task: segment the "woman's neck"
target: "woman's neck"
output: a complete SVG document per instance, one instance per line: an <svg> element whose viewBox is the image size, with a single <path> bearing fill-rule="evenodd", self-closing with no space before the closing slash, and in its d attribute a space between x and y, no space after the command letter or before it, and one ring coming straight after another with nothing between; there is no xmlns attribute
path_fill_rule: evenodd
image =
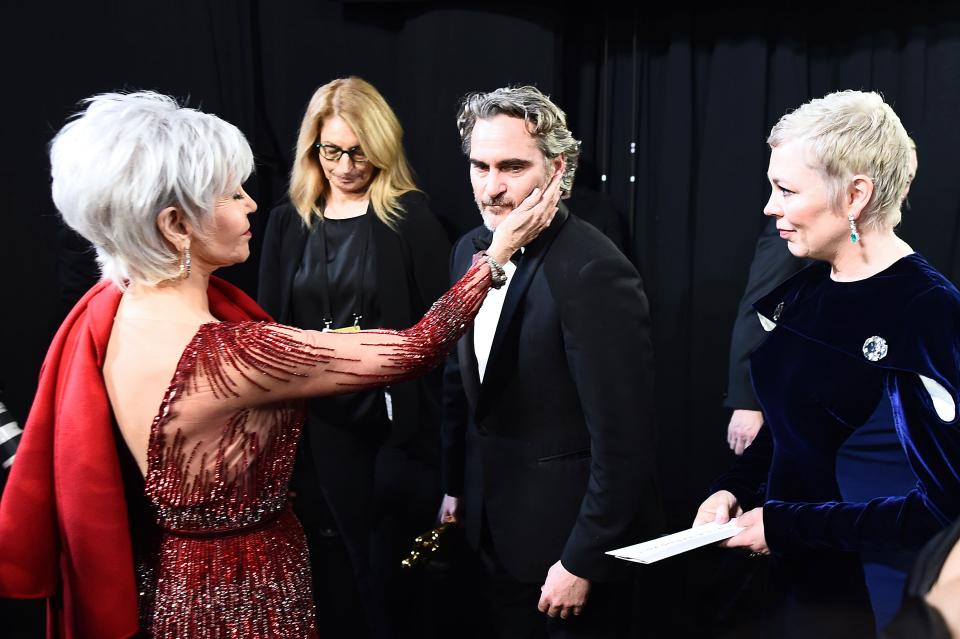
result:
<svg viewBox="0 0 960 639"><path fill-rule="evenodd" d="M210 273L200 273L195 269L187 279L173 279L155 286L139 284L130 286L124 295L117 313L118 318L159 319L170 322L200 324L216 320L210 312L207 291Z"/></svg>
<svg viewBox="0 0 960 639"><path fill-rule="evenodd" d="M890 229L874 230L864 228L857 243L845 242L830 261L831 265L831 279L841 282L856 281L866 279L888 268L902 257L913 253L913 249Z"/></svg>
<svg viewBox="0 0 960 639"><path fill-rule="evenodd" d="M326 200L323 213L324 217L332 219L341 219L357 217L366 213L369 202L369 196L367 191L354 193L341 191L337 189L331 188Z"/></svg>

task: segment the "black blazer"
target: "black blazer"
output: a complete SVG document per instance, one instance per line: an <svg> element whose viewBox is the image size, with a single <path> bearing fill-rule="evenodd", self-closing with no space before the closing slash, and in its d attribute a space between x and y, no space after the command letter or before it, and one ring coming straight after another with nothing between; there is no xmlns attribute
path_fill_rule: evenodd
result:
<svg viewBox="0 0 960 639"><path fill-rule="evenodd" d="M571 573L596 581L610 581L628 575L625 562L606 557L603 552L653 535L660 528L660 509L654 475L655 461L652 398L652 353L648 305L639 276L625 256L594 227L570 214L563 205L552 225L526 249L509 288L496 331L483 384L479 380L472 329L461 339L444 372L443 477L445 493L462 497L464 523L471 543L477 547L481 532L481 516L485 516L499 560L518 581L540 584L558 558ZM477 239L489 238L489 232L481 226L461 238L454 250L451 278L456 279L469 267Z"/></svg>
<svg viewBox="0 0 960 639"><path fill-rule="evenodd" d="M402 329L412 326L447 289L446 272L450 246L444 231L429 209L426 198L421 192L408 192L399 199L405 212L395 231L381 222L370 207L367 212L373 222L373 244L376 255L378 296L382 319L385 327ZM289 323L291 314L290 296L295 272L299 266L309 232L292 204L286 203L271 210L263 245L259 275L258 303L280 323ZM436 464L439 412L440 373L422 379L392 386L393 414L392 432L388 444L406 447L411 454Z"/></svg>
<svg viewBox="0 0 960 639"><path fill-rule="evenodd" d="M732 409L761 410L754 394L750 374L750 355L768 335L763 329L752 304L812 261L793 257L776 228L776 218L770 218L758 238L745 290L738 307L738 313L732 333L729 360L727 393L724 405Z"/></svg>

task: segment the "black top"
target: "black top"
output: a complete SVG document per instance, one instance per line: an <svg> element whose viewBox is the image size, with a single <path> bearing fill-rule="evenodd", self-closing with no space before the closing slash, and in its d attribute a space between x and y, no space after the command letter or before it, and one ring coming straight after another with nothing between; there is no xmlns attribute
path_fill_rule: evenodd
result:
<svg viewBox="0 0 960 639"><path fill-rule="evenodd" d="M334 329L353 326L357 317L361 328L382 328L377 290L376 254L372 247L371 212L360 216L344 219L323 219L312 226L306 240L302 257L294 276L291 294L291 317L294 326L321 331L330 323ZM383 390L367 391L314 399L310 404L310 420L314 427L320 424L337 427L382 429L384 436L388 429Z"/></svg>
<svg viewBox="0 0 960 639"><path fill-rule="evenodd" d="M948 639L951 634L940 612L927 604L924 598L938 578L948 556L960 538L960 518L949 529L944 531L930 541L920 554L912 570L906 586L903 606L896 617L887 628L883 634L884 639L910 639L918 637L933 639Z"/></svg>
<svg viewBox="0 0 960 639"><path fill-rule="evenodd" d="M421 192L409 192L401 195L399 203L404 215L391 227L378 219L371 205L362 218L372 230L371 259L376 268L368 286L376 288L376 295L371 297L379 307L377 324L369 323L373 311L365 300L365 317L361 324L365 329L377 326L401 329L414 325L431 305L448 288L447 273L449 243L441 226L430 210L426 197ZM319 222L307 228L292 205L286 202L271 211L262 247L258 300L265 310L282 323L294 324L294 281L302 263L307 244ZM439 372L425 377L395 385L391 388L393 419L390 439L392 445L401 446L414 456L437 464L439 408ZM315 324L303 324L304 328L323 329L322 320Z"/></svg>
<svg viewBox="0 0 960 639"><path fill-rule="evenodd" d="M356 315L363 316L358 325L362 328L381 328L376 272L376 253L372 248L372 232L368 214L346 219L326 219L313 225L307 239L299 266L295 272L291 299L293 324L305 328L323 328L327 320L331 320L333 329L354 326Z"/></svg>

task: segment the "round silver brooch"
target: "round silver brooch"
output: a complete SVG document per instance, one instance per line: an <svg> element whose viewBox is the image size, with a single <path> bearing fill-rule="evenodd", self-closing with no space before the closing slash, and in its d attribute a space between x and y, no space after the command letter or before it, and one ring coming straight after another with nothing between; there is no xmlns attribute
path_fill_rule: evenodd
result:
<svg viewBox="0 0 960 639"><path fill-rule="evenodd" d="M874 362L878 361L886 356L888 352L887 342L884 338L877 336L871 336L863 343L862 351L865 357L870 361Z"/></svg>

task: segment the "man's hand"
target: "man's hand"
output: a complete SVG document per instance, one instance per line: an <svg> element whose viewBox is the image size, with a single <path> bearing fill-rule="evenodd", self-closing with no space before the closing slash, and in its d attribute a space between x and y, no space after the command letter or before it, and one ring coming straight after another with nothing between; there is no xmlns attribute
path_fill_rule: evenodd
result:
<svg viewBox="0 0 960 639"><path fill-rule="evenodd" d="M538 606L539 610L551 617L559 616L565 620L570 614L580 615L586 603L591 584L589 580L577 576L567 571L559 561L550 567L544 584L541 588L542 593Z"/></svg>
<svg viewBox="0 0 960 639"><path fill-rule="evenodd" d="M730 448L738 456L742 455L745 449L750 446L764 423L763 415L761 411L742 409L736 409L732 413L727 432L727 440Z"/></svg>
<svg viewBox="0 0 960 639"><path fill-rule="evenodd" d="M448 495L444 495L441 506L439 516L439 521L441 524L446 523L459 524L460 520L459 516L460 512L460 498Z"/></svg>

